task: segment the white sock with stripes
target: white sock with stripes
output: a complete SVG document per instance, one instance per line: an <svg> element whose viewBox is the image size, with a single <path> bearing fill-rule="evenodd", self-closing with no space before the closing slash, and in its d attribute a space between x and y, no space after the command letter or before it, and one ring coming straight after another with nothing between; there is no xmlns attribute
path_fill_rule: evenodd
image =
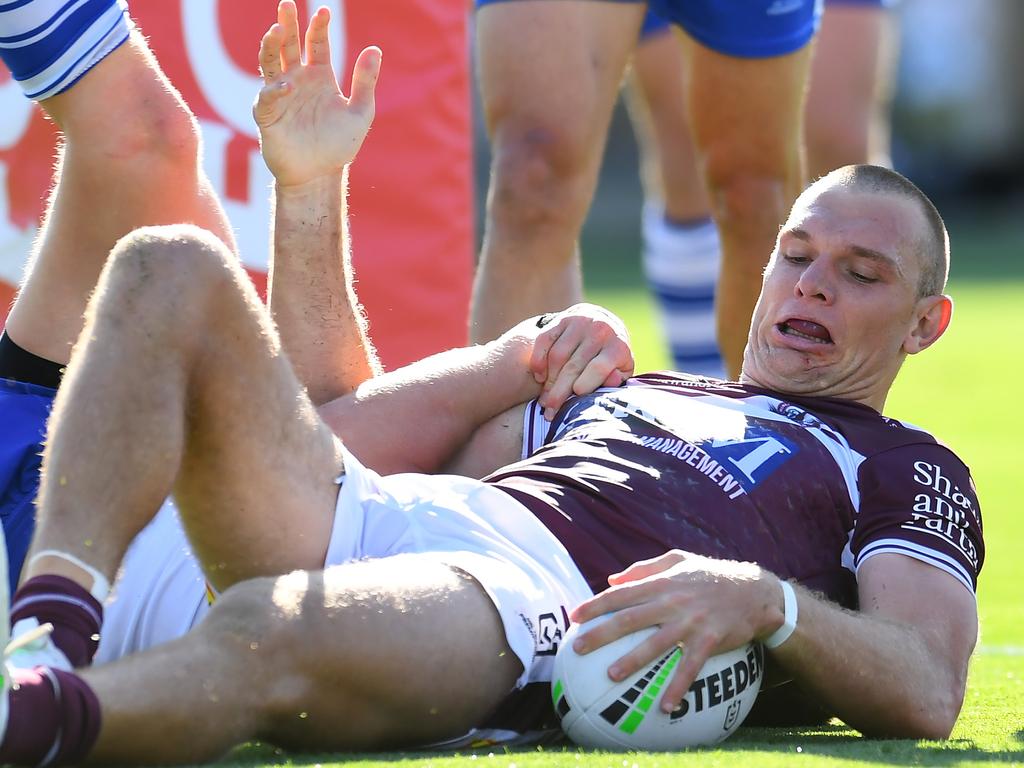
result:
<svg viewBox="0 0 1024 768"><path fill-rule="evenodd" d="M643 266L649 289L657 301L665 336L670 346L674 365L679 371L707 376L724 377L724 368L716 337L714 300L720 261L720 245L716 226L710 218L685 225L666 222L661 205L645 203L642 224L643 243Z"/></svg>

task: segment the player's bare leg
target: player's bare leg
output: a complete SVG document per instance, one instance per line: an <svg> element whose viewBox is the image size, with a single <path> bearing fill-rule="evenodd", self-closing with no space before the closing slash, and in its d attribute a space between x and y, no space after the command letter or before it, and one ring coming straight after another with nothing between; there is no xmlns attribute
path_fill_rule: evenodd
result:
<svg viewBox="0 0 1024 768"><path fill-rule="evenodd" d="M200 141L196 119L160 70L141 34L132 31L130 39L104 58L69 89L40 103L62 132L63 142L56 180L30 267L7 321L7 332L18 345L39 356L62 364L68 361L72 344L79 334L87 299L116 240L141 225L187 222L203 226L233 247L232 231L199 163Z"/></svg>
<svg viewBox="0 0 1024 768"><path fill-rule="evenodd" d="M633 56L626 101L635 132L641 147L641 177L645 198L661 201L665 215L676 221L687 221L709 216L706 191L697 171L697 161L689 132L689 120L686 109L686 89L682 56L678 41L671 27L641 40Z"/></svg>
<svg viewBox="0 0 1024 768"><path fill-rule="evenodd" d="M566 307L582 299L582 286L577 239L594 192L610 116L627 58L635 43L643 11L643 5L567 0L521 0L486 5L477 14L477 40L483 109L493 152L483 245L474 288L469 334L474 343L491 340L525 317Z"/></svg>
<svg viewBox="0 0 1024 768"><path fill-rule="evenodd" d="M676 370L702 375L723 376L724 370L716 336L714 296L720 268L720 249L717 229L712 218L690 133L686 104L686 82L682 52L670 26L642 38L634 54L626 99L639 148L644 196L642 223L643 248L642 263L649 288L658 305L662 328Z"/></svg>
<svg viewBox="0 0 1024 768"><path fill-rule="evenodd" d="M224 588L243 578L322 566L333 516L341 460L336 438L319 419L284 355L267 313L233 255L216 238L191 226L141 229L121 241L112 254L89 307L86 324L55 405L43 467L38 526L23 582L36 575L64 575L89 590L95 578L61 555L32 556L47 549L71 555L111 580L128 544L173 489L193 546L215 587Z"/></svg>
<svg viewBox="0 0 1024 768"><path fill-rule="evenodd" d="M100 738L89 759L98 763L194 762L216 758L234 745L254 738L301 750L362 750L410 747L457 736L480 724L510 690L523 668L506 644L503 628L491 601L475 581L432 560L406 555L242 583L223 594L203 624L184 638L151 651L81 673L102 702L103 722Z"/></svg>
<svg viewBox="0 0 1024 768"><path fill-rule="evenodd" d="M708 191L710 205L720 233L722 249L722 266L716 301L718 337L729 375L738 376L753 308L760 290L762 272L789 207L802 188L804 179L802 155L804 95L811 54L810 44L791 54L769 58L746 59L720 54L685 38L686 70L689 79L688 102L693 138Z"/></svg>
<svg viewBox="0 0 1024 768"><path fill-rule="evenodd" d="M889 112L896 55L895 22L891 11L873 4L831 3L826 7L814 54L805 121L809 177L816 179L835 169L849 164L868 163L891 166Z"/></svg>

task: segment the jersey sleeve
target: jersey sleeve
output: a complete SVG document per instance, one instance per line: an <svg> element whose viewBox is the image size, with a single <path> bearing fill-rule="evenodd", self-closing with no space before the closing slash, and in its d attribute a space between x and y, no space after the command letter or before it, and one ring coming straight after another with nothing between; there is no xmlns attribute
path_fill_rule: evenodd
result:
<svg viewBox="0 0 1024 768"><path fill-rule="evenodd" d="M872 456L862 463L858 475L860 505L850 543L857 570L868 558L881 553L899 553L930 564L954 576L972 592L976 591L977 579L984 557L981 513L973 482L968 469L952 452L938 444L915 444L897 448Z"/></svg>

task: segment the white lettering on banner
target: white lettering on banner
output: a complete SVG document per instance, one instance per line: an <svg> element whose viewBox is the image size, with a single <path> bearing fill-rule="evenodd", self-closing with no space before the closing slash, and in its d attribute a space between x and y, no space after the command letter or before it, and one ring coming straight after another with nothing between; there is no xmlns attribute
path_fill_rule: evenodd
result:
<svg viewBox="0 0 1024 768"><path fill-rule="evenodd" d="M181 12L186 52L192 70L205 98L223 120L238 132L251 137L258 135L251 115L252 104L262 85L262 80L256 73L255 48L251 67L241 68L233 61L224 44L224 35L219 22L219 3L215 0L181 0ZM343 0L321 0L308 6L313 11L321 5L327 6L332 14L331 37L332 61L336 72L344 76L343 66L346 59L346 39Z"/></svg>
<svg viewBox="0 0 1024 768"><path fill-rule="evenodd" d="M22 230L11 220L8 191L8 166L0 162L0 280L14 286L19 282L37 230L33 225ZM20 143L28 129L35 105L26 98L16 81L10 79L0 86L0 149L8 149Z"/></svg>
<svg viewBox="0 0 1024 768"><path fill-rule="evenodd" d="M19 143L27 130L33 111L34 103L25 98L23 92L16 81L11 79L0 86L0 134L0 149L6 149Z"/></svg>
<svg viewBox="0 0 1024 768"><path fill-rule="evenodd" d="M244 201L227 196L227 148L236 132L255 139L258 134L250 111L263 81L256 72L255 51L252 67L240 68L231 57L224 42L231 29L222 29L219 20L219 2L207 0L181 0L181 16L188 62L203 95L225 125L200 119L204 145L204 167L232 225L242 260L247 267L265 272L268 267L271 175L257 150L250 151L246 159L248 181ZM331 12L330 40L332 62L336 72L343 73L347 50L344 0L320 0L308 3L310 15L320 6L326 6Z"/></svg>
<svg viewBox="0 0 1024 768"><path fill-rule="evenodd" d="M257 150L250 151L246 159L248 182L245 201L230 199L226 194L227 182L227 147L233 135L232 131L226 126L208 121L199 120L204 142L204 168L221 200L232 226L243 263L248 267L265 272L268 267L270 207L270 189L274 180Z"/></svg>
<svg viewBox="0 0 1024 768"><path fill-rule="evenodd" d="M21 277L36 234L36 228L31 226L24 229L18 228L10 218L7 192L8 170L6 163L0 163L0 280L14 286L20 283Z"/></svg>

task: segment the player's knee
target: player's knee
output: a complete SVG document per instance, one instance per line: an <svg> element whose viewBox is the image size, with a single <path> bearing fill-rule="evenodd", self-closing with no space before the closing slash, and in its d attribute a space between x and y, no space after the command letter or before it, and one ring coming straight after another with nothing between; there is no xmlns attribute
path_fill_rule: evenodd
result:
<svg viewBox="0 0 1024 768"><path fill-rule="evenodd" d="M869 138L867 132L846 122L836 121L813 128L808 124L806 135L807 156L812 179L825 174L832 170L847 165L869 162Z"/></svg>
<svg viewBox="0 0 1024 768"><path fill-rule="evenodd" d="M275 578L261 578L238 583L219 596L210 613L198 629L205 646L237 674L248 680L249 694L239 705L246 738L263 737L283 713L300 714L312 683L300 671L295 656L301 649L301 618L296 614L281 610L275 585Z"/></svg>
<svg viewBox="0 0 1024 768"><path fill-rule="evenodd" d="M226 281L232 280L232 256L224 244L209 232L193 225L172 225L144 227L133 231L119 240L111 251L99 291L119 294L121 301L153 308L159 307L163 298L187 297L192 306L200 305L197 292L217 293Z"/></svg>
<svg viewBox="0 0 1024 768"><path fill-rule="evenodd" d="M147 83L133 102L132 108L124 111L114 127L98 145L104 154L104 160L128 167L128 172L149 180L154 184L164 183L168 176L193 176L197 173L201 143L198 124L194 116L176 93L166 91L154 83Z"/></svg>
<svg viewBox="0 0 1024 768"><path fill-rule="evenodd" d="M725 164L717 168L709 162L706 179L711 209L717 224L724 237L730 234L735 238L749 239L770 230L774 233L784 219L789 203L790 190L795 190L796 179L789 179L784 171L772 172L739 168Z"/></svg>
<svg viewBox="0 0 1024 768"><path fill-rule="evenodd" d="M327 658L311 665L303 656L314 624L304 603L310 594L302 586L307 573L298 572L281 577L253 579L234 585L219 597L203 627L225 652L243 657L243 665L258 674L251 698L254 735L279 743L287 740L288 724L310 712L320 683L311 670L323 671ZM339 688L333 688L331 694L341 702L346 692Z"/></svg>
<svg viewBox="0 0 1024 768"><path fill-rule="evenodd" d="M577 227L583 220L589 203L588 164L582 141L572 131L540 127L516 132L514 136L508 136L495 143L491 187L490 214L496 224L518 229L545 227Z"/></svg>
<svg viewBox="0 0 1024 768"><path fill-rule="evenodd" d="M142 38L133 32L133 38L112 55L109 64L97 79L88 80L47 105L66 137L69 154L79 162L94 166L96 173L116 173L148 188L168 183L167 176L170 171L177 177L197 174L201 143L198 122L186 103L163 74Z"/></svg>

